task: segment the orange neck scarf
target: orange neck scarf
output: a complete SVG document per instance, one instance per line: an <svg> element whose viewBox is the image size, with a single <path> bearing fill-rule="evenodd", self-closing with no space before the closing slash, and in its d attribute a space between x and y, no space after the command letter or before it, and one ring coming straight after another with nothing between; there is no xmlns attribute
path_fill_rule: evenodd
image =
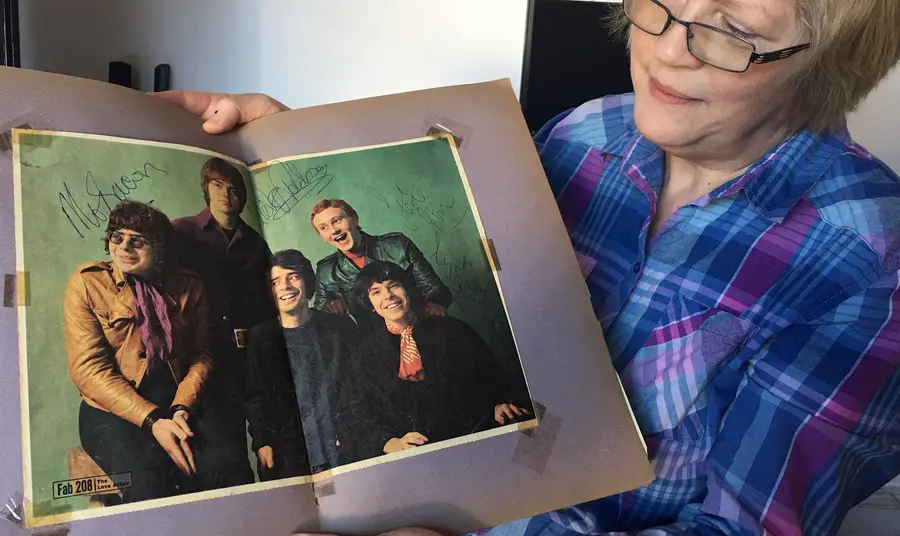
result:
<svg viewBox="0 0 900 536"><path fill-rule="evenodd" d="M387 328L390 333L400 336L401 341L400 346L400 363L398 377L404 380L413 381L419 381L424 380L424 370L421 358L415 341L412 336L415 325L415 321L405 328L398 328L390 324L386 323Z"/></svg>

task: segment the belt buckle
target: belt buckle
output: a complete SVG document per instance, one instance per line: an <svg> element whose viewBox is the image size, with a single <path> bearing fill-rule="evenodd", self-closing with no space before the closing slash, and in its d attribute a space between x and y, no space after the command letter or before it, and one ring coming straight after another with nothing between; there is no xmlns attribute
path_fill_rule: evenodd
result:
<svg viewBox="0 0 900 536"><path fill-rule="evenodd" d="M247 340L248 329L233 329L233 335L235 344L237 348L246 348Z"/></svg>

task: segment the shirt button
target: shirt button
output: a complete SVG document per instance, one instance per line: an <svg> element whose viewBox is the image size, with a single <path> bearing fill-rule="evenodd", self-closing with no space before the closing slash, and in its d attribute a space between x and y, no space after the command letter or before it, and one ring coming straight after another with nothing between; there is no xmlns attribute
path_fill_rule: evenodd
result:
<svg viewBox="0 0 900 536"><path fill-rule="evenodd" d="M633 268L633 272L636 274L640 272L642 267L642 263L638 262L634 264Z"/></svg>

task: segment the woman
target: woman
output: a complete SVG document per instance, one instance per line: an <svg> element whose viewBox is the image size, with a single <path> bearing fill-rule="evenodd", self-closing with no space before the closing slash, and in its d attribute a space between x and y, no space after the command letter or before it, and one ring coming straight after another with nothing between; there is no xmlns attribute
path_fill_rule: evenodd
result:
<svg viewBox="0 0 900 536"><path fill-rule="evenodd" d="M648 534L833 534L849 510L900 472L900 425L895 418L900 390L897 353L900 337L900 188L896 174L850 139L844 119L900 59L900 1L885 0L625 0L621 17L627 28L634 94L601 98L554 118L536 137L538 150L582 265L599 321L646 441L658 479L642 489L531 519L525 533L643 531ZM213 133L282 108L266 97L177 94L163 96L210 119L204 128Z"/></svg>
<svg viewBox="0 0 900 536"><path fill-rule="evenodd" d="M110 212L104 243L111 260L84 263L69 276L64 303L65 338L69 372L83 399L79 415L79 430L82 447L107 475L130 473L132 487L121 490L123 503L163 497L195 488L205 475L205 467L193 444L192 418L211 368L206 299L200 278L174 264L172 224L162 212L139 202L123 201ZM190 479L176 478L178 473Z"/></svg>
<svg viewBox="0 0 900 536"><path fill-rule="evenodd" d="M530 413L524 405L514 403L514 390L497 359L475 330L464 322L451 316L425 315L425 304L411 276L399 265L386 261L373 261L360 270L354 285L355 300L362 307L374 312L383 320L359 345L348 361L351 368L341 398L343 403L336 420L344 431L340 434L354 461L397 452L462 436L509 423Z"/></svg>

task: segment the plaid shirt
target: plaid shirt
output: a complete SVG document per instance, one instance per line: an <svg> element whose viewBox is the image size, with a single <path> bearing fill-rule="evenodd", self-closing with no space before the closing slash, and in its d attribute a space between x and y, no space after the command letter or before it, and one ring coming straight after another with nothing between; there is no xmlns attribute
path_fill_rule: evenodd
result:
<svg viewBox="0 0 900 536"><path fill-rule="evenodd" d="M591 293L593 306L649 449L657 479L648 486L620 495L494 528L493 534L623 533L649 535L770 534L835 534L849 509L892 479L900 470L900 178L853 141L845 130L833 135L798 134L778 145L740 176L678 210L647 245L646 238L663 178L664 153L638 133L633 122L633 95L600 98L554 119L536 135L537 147Z"/></svg>

